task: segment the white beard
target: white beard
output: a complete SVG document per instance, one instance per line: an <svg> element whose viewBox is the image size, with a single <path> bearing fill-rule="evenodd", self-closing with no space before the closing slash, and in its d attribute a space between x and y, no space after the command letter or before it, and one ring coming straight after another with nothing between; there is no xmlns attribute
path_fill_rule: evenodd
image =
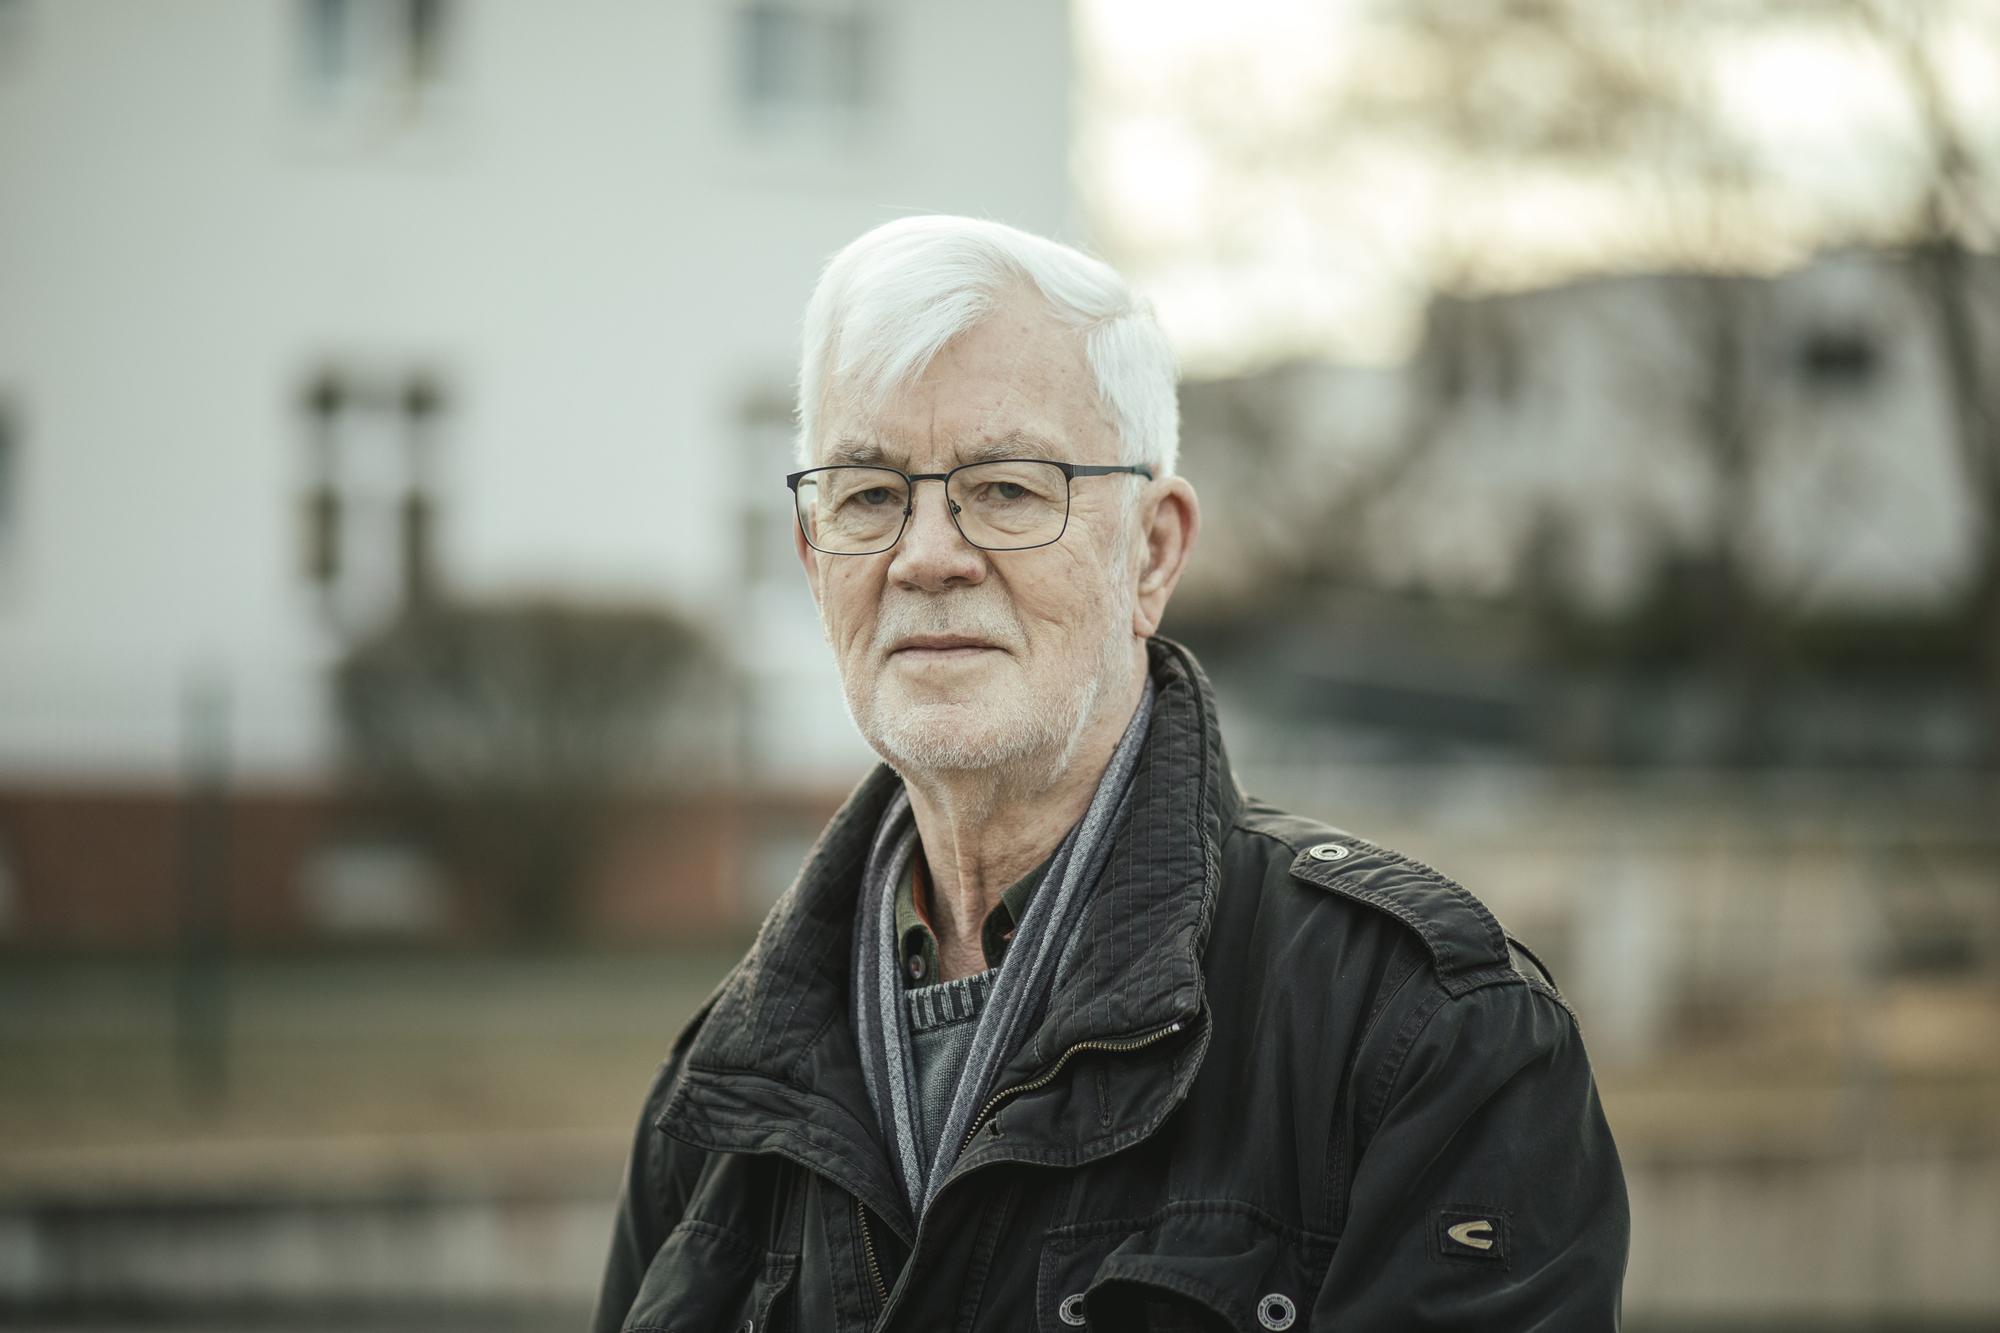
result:
<svg viewBox="0 0 2000 1333"><path fill-rule="evenodd" d="M886 668L875 677L867 698L857 698L856 682L843 677L843 690L851 718L872 749L901 774L985 770L1012 773L1023 785L1050 784L1067 772L1108 688L1124 682L1135 592L1121 579L1111 608L1102 608L1109 621L1095 658L1078 676L1042 689L990 691L968 700L913 703L898 697L903 693ZM962 625L896 632L977 633L976 629Z"/></svg>

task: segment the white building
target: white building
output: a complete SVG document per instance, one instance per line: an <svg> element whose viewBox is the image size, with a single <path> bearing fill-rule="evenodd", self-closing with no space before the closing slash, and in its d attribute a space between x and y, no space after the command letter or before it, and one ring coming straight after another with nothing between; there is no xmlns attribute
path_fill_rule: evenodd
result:
<svg viewBox="0 0 2000 1333"><path fill-rule="evenodd" d="M1081 240L1068 174L1070 37L1063 0L602 0L512 5L444 1L9 0L0 4L0 781L76 783L154 781L180 768L190 691L227 686L236 772L255 781L311 781L331 754L323 675L345 637L396 601L405 501L422 496L444 585L471 594L537 590L680 604L733 646L760 685L758 715L809 774L850 781L867 755L849 724L791 547L785 486L797 321L820 263L866 227L908 211L963 211ZM336 496L341 560L328 596L309 576L314 504Z"/></svg>
<svg viewBox="0 0 2000 1333"><path fill-rule="evenodd" d="M1395 372L1296 364L1241 381L1189 386L1185 392L1187 469L1233 538L1188 580L1198 596L1239 597L1267 570L1298 570L1340 542L1353 557L1343 570L1387 589L1476 599L1508 597L1526 577L1552 578L1556 593L1595 613L1629 610L1667 561L1712 558L1727 541L1762 602L1786 614L1940 612L1953 606L1971 584L1981 517L1951 420L1940 348L1906 262L1890 255L1847 251L1771 279L1644 273L1584 280L1547 289L1432 304L1418 357ZM1973 266L1989 358L2000 345L2000 269L1984 259Z"/></svg>

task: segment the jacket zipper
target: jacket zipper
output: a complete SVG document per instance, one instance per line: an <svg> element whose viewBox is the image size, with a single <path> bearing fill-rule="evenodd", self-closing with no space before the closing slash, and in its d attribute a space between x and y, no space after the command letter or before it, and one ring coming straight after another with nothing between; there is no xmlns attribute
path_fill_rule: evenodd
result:
<svg viewBox="0 0 2000 1333"><path fill-rule="evenodd" d="M855 1201L856 1214L868 1270L877 1299L877 1311L886 1305L888 1295L887 1286L882 1274L863 1202L856 1196Z"/></svg>
<svg viewBox="0 0 2000 1333"><path fill-rule="evenodd" d="M1020 1093L1036 1090L1052 1081L1075 1054L1085 1051L1126 1052L1150 1045L1182 1031L1183 1022L1175 1021L1166 1026L1135 1038L1120 1040L1086 1040L1069 1047L1048 1069L1031 1081L1015 1085L995 1093L981 1109L968 1130L959 1150L962 1154L994 1110L1004 1101ZM889 1292L881 1271L864 1205L857 1196L855 1200L856 1216L869 1275L876 1295L878 1313L886 1306Z"/></svg>
<svg viewBox="0 0 2000 1333"><path fill-rule="evenodd" d="M1180 1032L1184 1024L1176 1020L1165 1027L1138 1037L1119 1041L1089 1040L1077 1043L1066 1050L1054 1064L1033 1080L1004 1089L994 1094L980 1111L968 1129L959 1151L964 1153L990 1114L1005 1100L1021 1093L1036 1090L1052 1081L1072 1056L1083 1051L1126 1052L1146 1046Z"/></svg>

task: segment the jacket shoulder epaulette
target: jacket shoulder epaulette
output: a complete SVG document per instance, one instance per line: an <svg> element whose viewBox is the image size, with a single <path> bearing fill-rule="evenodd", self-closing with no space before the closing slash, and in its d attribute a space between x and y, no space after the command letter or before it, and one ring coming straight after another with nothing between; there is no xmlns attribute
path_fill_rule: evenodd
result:
<svg viewBox="0 0 2000 1333"><path fill-rule="evenodd" d="M1258 825L1276 836L1295 852L1289 868L1292 877L1391 916L1417 935L1424 945L1442 987L1454 994L1515 975L1554 990L1553 980L1535 957L1510 937L1486 905L1456 881L1414 858L1331 826L1266 808Z"/></svg>

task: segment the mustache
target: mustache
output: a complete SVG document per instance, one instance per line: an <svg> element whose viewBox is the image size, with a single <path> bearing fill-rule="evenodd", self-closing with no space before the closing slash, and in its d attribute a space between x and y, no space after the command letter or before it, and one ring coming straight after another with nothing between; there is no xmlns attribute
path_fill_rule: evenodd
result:
<svg viewBox="0 0 2000 1333"><path fill-rule="evenodd" d="M1008 649L1017 641L1011 623L997 613L927 607L917 604L905 610L885 611L878 621L874 647L886 651L903 639L913 636L963 636L984 640Z"/></svg>

